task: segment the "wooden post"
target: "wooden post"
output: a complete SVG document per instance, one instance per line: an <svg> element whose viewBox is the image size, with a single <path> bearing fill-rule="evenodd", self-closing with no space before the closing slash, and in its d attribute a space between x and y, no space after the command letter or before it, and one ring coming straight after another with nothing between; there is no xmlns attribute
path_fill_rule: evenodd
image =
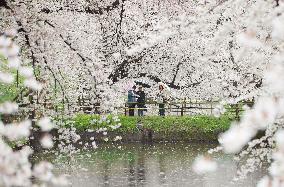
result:
<svg viewBox="0 0 284 187"><path fill-rule="evenodd" d="M181 116L185 115L184 114L184 104L185 100L182 100L184 101L180 104L182 104L181 107Z"/></svg>
<svg viewBox="0 0 284 187"><path fill-rule="evenodd" d="M18 89L19 85L19 71L17 69L16 78L16 86Z"/></svg>
<svg viewBox="0 0 284 187"><path fill-rule="evenodd" d="M36 111L35 102L33 96L33 92L31 91L29 91L29 96L28 96L31 108L29 111L29 114L28 119L31 120L32 125L32 129L29 136L29 144L33 149L33 150L37 151L39 150L41 146L39 142L39 137L36 135L38 134L36 130L34 129L36 125L36 121L35 123L36 117Z"/></svg>
<svg viewBox="0 0 284 187"><path fill-rule="evenodd" d="M56 99L57 97L57 83L56 79L54 79L55 89L55 93L54 94ZM57 115L58 109L58 105L55 101L56 104L55 109Z"/></svg>
<svg viewBox="0 0 284 187"><path fill-rule="evenodd" d="M181 103L181 116L183 116L183 103Z"/></svg>
<svg viewBox="0 0 284 187"><path fill-rule="evenodd" d="M186 99L184 99L184 111L185 109L184 114L186 115L187 108L186 107Z"/></svg>
<svg viewBox="0 0 284 187"><path fill-rule="evenodd" d="M193 107L192 106L192 102L190 97L189 102L189 108Z"/></svg>
<svg viewBox="0 0 284 187"><path fill-rule="evenodd" d="M172 102L170 100L169 107L169 112L171 116L172 110Z"/></svg>
<svg viewBox="0 0 284 187"><path fill-rule="evenodd" d="M236 115L236 119L238 122L240 118L239 113L239 107L238 103L234 106L236 106L236 111L235 109Z"/></svg>
<svg viewBox="0 0 284 187"><path fill-rule="evenodd" d="M212 116L213 113L213 108L212 99L211 97L210 104L210 110Z"/></svg>

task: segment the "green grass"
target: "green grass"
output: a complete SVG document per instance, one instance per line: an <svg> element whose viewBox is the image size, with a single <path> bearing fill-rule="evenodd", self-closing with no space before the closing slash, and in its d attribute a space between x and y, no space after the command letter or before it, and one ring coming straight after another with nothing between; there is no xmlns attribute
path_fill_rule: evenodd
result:
<svg viewBox="0 0 284 187"><path fill-rule="evenodd" d="M18 87L16 81L17 71L15 70L10 70L7 66L8 63L6 59L0 54L0 62L3 62L1 63L0 64L0 70L7 73L10 73L14 76L15 80L12 84L6 84L0 83L0 103L2 103L6 101L10 101L14 99L23 87L24 76L18 75Z"/></svg>
<svg viewBox="0 0 284 187"><path fill-rule="evenodd" d="M143 123L144 128L151 129L154 133L158 134L166 139L171 137L178 136L185 139L215 140L218 138L218 134L227 130L232 122L231 118L227 116L222 116L219 118L212 116L199 115L193 116L168 116L164 117L156 116L135 117L123 116L119 116L120 122L115 122L111 115L101 122L99 122L100 116L96 115L78 114L74 118L66 120L70 123L64 123L67 128L71 124L80 132L90 129L97 130L104 127L108 129L108 131L112 131L124 134L131 133L135 133L139 131L136 127L137 123ZM121 123L121 127L115 130L110 127L118 123ZM91 123L95 118L96 122Z"/></svg>

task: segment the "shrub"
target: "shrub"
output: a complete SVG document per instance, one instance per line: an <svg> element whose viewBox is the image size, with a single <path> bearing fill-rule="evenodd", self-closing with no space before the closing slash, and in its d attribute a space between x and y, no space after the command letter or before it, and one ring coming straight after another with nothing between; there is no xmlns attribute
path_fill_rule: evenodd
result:
<svg viewBox="0 0 284 187"><path fill-rule="evenodd" d="M231 121L230 116L222 116L219 118L212 116L199 115L195 116L168 116L164 117L156 116L133 117L125 116L119 116L119 121L111 115L104 117L98 115L78 114L74 118L66 120L70 123L64 123L67 128L71 124L79 131L84 131L88 129L97 130L101 128L107 128L108 131L112 131L119 132L124 134L129 133L134 133L139 131L137 127L137 123L142 123L144 127L151 130L155 133L163 134L166 137L176 136L180 136L188 139L188 138L204 140L215 140L218 138L218 134L225 131L229 128ZM115 129L112 127L119 124L121 124L120 128Z"/></svg>

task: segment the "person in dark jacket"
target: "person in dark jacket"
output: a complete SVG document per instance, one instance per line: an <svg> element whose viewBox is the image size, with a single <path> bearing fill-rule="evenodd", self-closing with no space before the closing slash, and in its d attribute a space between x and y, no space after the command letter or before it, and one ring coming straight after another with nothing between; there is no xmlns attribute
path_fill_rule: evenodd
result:
<svg viewBox="0 0 284 187"><path fill-rule="evenodd" d="M139 86L138 90L139 89L136 94L138 95L137 103L138 111L138 116L143 116L143 112L145 109L146 108L145 103L146 100L145 93L143 90L143 87L142 86Z"/></svg>
<svg viewBox="0 0 284 187"><path fill-rule="evenodd" d="M129 112L129 116L134 116L134 112L136 103L136 99L137 97L136 93L135 89L136 91L136 86L134 85L128 92L128 104Z"/></svg>

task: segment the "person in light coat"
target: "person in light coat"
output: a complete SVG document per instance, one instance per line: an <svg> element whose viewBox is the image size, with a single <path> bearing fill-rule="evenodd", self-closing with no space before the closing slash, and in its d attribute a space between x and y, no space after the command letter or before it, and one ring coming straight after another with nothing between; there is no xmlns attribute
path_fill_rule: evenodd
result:
<svg viewBox="0 0 284 187"><path fill-rule="evenodd" d="M159 115L161 116L165 116L165 104L167 101L169 97L169 95L166 89L164 88L166 87L163 83L159 83L159 90L157 94L157 100L159 108Z"/></svg>

